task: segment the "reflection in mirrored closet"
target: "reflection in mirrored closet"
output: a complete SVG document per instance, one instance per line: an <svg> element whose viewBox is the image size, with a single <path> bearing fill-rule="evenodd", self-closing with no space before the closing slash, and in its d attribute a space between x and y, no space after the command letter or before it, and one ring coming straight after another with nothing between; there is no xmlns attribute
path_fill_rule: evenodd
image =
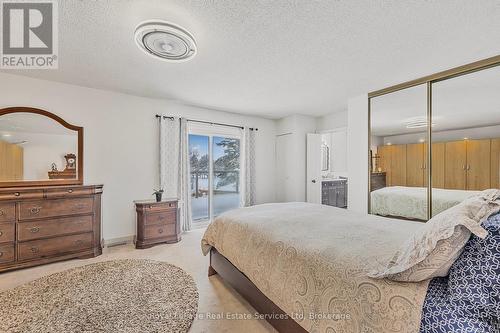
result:
<svg viewBox="0 0 500 333"><path fill-rule="evenodd" d="M427 210L427 185L428 181L427 164L427 89L425 84L372 98L370 106L371 114L370 128L371 132L371 171L370 175L371 189L371 214L415 220L426 220L428 215Z"/></svg>
<svg viewBox="0 0 500 333"><path fill-rule="evenodd" d="M370 213L389 217L425 221L485 189L500 188L500 55L375 92L369 93L370 117L370 184L369 205Z"/></svg>
<svg viewBox="0 0 500 333"><path fill-rule="evenodd" d="M437 82L432 84L432 119L435 124L432 135L433 146L432 161L435 167L433 171L433 215L455 205L481 190L499 187L500 103L500 66L483 70Z"/></svg>

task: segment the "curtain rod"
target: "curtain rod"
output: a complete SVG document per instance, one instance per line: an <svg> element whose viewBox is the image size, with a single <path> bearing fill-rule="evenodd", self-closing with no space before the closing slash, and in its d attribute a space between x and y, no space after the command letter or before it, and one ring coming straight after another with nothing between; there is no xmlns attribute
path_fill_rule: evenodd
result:
<svg viewBox="0 0 500 333"><path fill-rule="evenodd" d="M244 129L244 127L243 126L233 125L228 124L220 123L205 121L189 119L187 119L187 121L192 122L202 123L206 124L223 126L237 128ZM175 118L172 116L168 116L156 115L156 119L157 118L163 117L163 119L168 119L173 121ZM258 131L258 128L253 128L251 127L248 129Z"/></svg>

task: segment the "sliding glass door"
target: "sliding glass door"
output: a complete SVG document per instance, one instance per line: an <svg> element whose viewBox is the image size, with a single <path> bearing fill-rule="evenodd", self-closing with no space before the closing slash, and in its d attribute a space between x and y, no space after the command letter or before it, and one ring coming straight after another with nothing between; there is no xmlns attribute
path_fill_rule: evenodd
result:
<svg viewBox="0 0 500 333"><path fill-rule="evenodd" d="M212 189L213 205L213 213L214 217L226 211L239 207L240 203L240 140L235 138L219 137L212 137L213 175Z"/></svg>
<svg viewBox="0 0 500 333"><path fill-rule="evenodd" d="M191 196L192 218L194 222L202 220L208 220L210 217L210 203L209 199L210 179L210 165L209 161L210 157L209 150L209 146L210 138L207 136L189 134L189 149L190 167L191 183L190 181Z"/></svg>
<svg viewBox="0 0 500 333"><path fill-rule="evenodd" d="M220 134L212 134L205 131L191 131L189 137L189 147L191 180L190 185L192 200L192 217L194 223L199 223L208 222L222 213L240 206L240 138L222 133Z"/></svg>

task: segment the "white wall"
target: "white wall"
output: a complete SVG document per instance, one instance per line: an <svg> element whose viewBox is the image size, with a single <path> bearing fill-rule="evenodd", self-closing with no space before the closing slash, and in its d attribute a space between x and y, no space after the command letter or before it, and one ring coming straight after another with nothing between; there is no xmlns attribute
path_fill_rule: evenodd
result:
<svg viewBox="0 0 500 333"><path fill-rule="evenodd" d="M353 98L348 101L348 171L349 175L348 186L348 209L363 213L368 213L368 120L368 96L364 94Z"/></svg>
<svg viewBox="0 0 500 333"><path fill-rule="evenodd" d="M276 179L280 179L276 185L282 189L277 192L277 201L306 201L306 133L315 133L316 127L316 119L312 117L300 115L292 115L276 121L276 135L287 136L277 140L286 140L287 143L281 142L280 149L276 149L277 160L284 161L290 161L285 163L289 164L289 167L276 169ZM284 178L281 173L286 172Z"/></svg>
<svg viewBox="0 0 500 333"><path fill-rule="evenodd" d="M333 113L320 117L316 117L316 129L318 132L330 130L334 129L347 127L348 123L348 119L347 110L345 111L337 112Z"/></svg>
<svg viewBox="0 0 500 333"><path fill-rule="evenodd" d="M153 188L158 187L158 125L154 114L163 113L196 119L250 126L259 128L256 138L256 199L258 203L275 202L274 160L275 123L271 120L187 106L171 101L145 98L112 92L0 73L0 107L21 106L29 106L44 109L60 116L70 123L84 127L85 142L84 147L85 184L104 184L103 207L103 238L108 239L128 237L135 233L135 216L133 200L151 198Z"/></svg>

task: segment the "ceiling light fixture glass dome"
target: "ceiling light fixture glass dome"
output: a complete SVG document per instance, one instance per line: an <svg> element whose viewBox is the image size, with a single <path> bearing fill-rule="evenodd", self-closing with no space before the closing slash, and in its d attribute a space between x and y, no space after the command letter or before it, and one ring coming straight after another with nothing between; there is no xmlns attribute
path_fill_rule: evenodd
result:
<svg viewBox="0 0 500 333"><path fill-rule="evenodd" d="M138 25L135 31L135 41L139 48L155 58L171 62L179 62L189 60L196 54L197 50L196 43L193 36L185 29L170 22L153 20L155 21L146 21Z"/></svg>

